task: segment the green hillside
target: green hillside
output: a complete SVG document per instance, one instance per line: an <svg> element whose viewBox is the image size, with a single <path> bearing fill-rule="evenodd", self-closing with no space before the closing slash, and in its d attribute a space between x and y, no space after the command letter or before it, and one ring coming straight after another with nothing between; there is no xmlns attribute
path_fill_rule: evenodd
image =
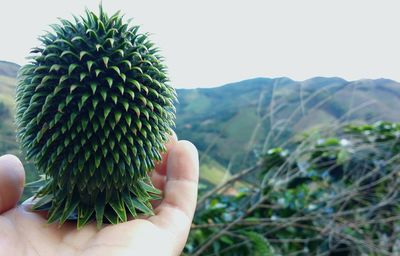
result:
<svg viewBox="0 0 400 256"><path fill-rule="evenodd" d="M328 129L333 129L341 123L350 121L365 122L372 122L380 120L395 121L400 121L400 115L396 112L400 107L400 84L394 81L385 79L371 80L347 81L340 78L329 78L318 77L303 81L294 81L288 78L258 78L209 89L178 89L179 104L177 106L177 124L176 131L180 139L187 139L193 141L201 152L201 170L205 183L217 184L239 170L252 164L266 149L280 145L296 134L322 125ZM18 149L15 139L13 122L15 79L19 66L13 63L0 61L0 154L9 153L18 154ZM30 181L35 176L33 167L28 164L29 176Z"/></svg>
<svg viewBox="0 0 400 256"><path fill-rule="evenodd" d="M269 148L281 145L298 133L320 126L332 129L342 123L350 121L355 122L372 122L380 120L400 121L400 116L397 111L400 106L400 84L394 81L385 79L371 80L347 81L340 78L329 78L318 77L303 81L294 81L288 78L280 78L274 79L260 78L243 81L215 88L206 89L178 90L180 104L177 109L177 131L181 138L192 140L203 153L214 158L221 166L228 167L234 172L252 164L259 155Z"/></svg>

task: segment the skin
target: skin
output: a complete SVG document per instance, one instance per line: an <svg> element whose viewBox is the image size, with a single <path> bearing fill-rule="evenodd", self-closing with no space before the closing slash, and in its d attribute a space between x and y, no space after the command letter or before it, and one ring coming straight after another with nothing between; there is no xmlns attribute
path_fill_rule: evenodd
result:
<svg viewBox="0 0 400 256"><path fill-rule="evenodd" d="M98 230L93 223L78 231L76 227L76 223L68 222L61 227L56 224L47 225L45 213L37 213L30 210L33 201L28 200L21 205L16 206L22 193L25 176L24 168L18 158L9 154L0 158L0 255L38 255L42 256L53 255L78 255L82 256L91 255L158 255L178 255L182 252L188 236L196 205L199 173L198 154L196 148L188 141L177 141L176 137L172 137L167 144L167 152L163 156L163 161L158 164L152 175L152 179L155 186L164 192L164 199L159 202L154 202L155 210L155 216L142 218L115 225L109 225Z"/></svg>

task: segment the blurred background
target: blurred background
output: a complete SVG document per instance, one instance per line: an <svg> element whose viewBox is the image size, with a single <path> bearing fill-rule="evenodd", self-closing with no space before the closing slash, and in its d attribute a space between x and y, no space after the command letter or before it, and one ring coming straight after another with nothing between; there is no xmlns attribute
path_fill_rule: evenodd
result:
<svg viewBox="0 0 400 256"><path fill-rule="evenodd" d="M176 132L179 138L192 141L200 151L201 179L199 202L191 234L184 255L400 255L399 157L400 117L400 75L398 71L400 56L400 37L397 26L400 22L396 1L225 1L192 1L156 1L103 1L104 9L111 13L120 10L136 24L142 25L141 30L152 34L151 39L159 46L168 66L172 85L178 89ZM39 45L38 36L49 30L49 24L57 23L57 17L70 19L73 14L83 14L85 6L96 11L99 4L95 1L64 2L46 1L25 2L16 0L0 10L0 26L3 38L0 42L0 154L12 153L24 158L16 141L14 121L16 76L31 48ZM27 171L27 183L36 180L39 174L32 163L23 160ZM27 187L23 198L31 196L34 191Z"/></svg>

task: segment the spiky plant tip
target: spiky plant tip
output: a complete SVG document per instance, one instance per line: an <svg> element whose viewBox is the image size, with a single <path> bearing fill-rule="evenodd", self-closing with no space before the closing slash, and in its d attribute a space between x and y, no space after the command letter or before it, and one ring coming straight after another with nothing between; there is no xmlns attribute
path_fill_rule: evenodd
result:
<svg viewBox="0 0 400 256"><path fill-rule="evenodd" d="M149 171L153 169L155 161L161 161L160 152L165 151L164 145L174 125L176 92L168 83L166 69L156 48L146 34L139 33L139 26L133 26L123 21L119 12L109 17L100 6L99 16L87 9L84 17L74 17L74 21L60 19L60 24L51 25L53 31L39 38L43 45L32 49L31 62L23 67L19 74L17 90L17 111L16 118L18 129L17 135L28 159L33 160L37 168L44 173L47 178L44 185L37 192L38 201L33 208L40 210L49 210L49 223L56 222L62 224L69 219L76 219L78 228L82 227L91 220L96 220L98 227L107 222L114 224L127 221L128 215L135 217L139 214L151 215L153 211L149 201L160 198L160 191L154 188L149 177Z"/></svg>

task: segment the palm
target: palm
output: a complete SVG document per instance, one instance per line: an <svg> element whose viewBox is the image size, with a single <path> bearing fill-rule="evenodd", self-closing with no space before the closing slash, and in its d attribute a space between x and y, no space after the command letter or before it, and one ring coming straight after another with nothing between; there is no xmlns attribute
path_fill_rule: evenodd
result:
<svg viewBox="0 0 400 256"><path fill-rule="evenodd" d="M0 216L0 255L39 255L154 255L178 255L182 250L188 235L195 206L198 174L198 164L195 150L189 143L172 141L168 146L169 155L164 157L164 161L156 169L153 176L153 181L156 186L164 191L164 198L155 209L156 216L133 220L117 225L110 225L98 230L94 224L90 224L78 231L74 222L67 223L60 227L56 224L48 225L44 214L35 213L30 211L30 202L9 210ZM8 204L4 198L4 189L0 189L0 209ZM0 162L0 179L1 175L1 160Z"/></svg>
<svg viewBox="0 0 400 256"><path fill-rule="evenodd" d="M6 236L6 248L3 252L8 251L7 255L133 255L136 251L147 250L145 244L150 242L158 245L157 250L161 249L160 244L164 243L162 252L170 252L164 255L172 255L172 248L164 248L168 245L171 245L175 243L165 230L159 228L151 222L147 220L135 220L114 226L108 226L98 231L94 224L90 224L77 232L75 223L68 223L59 228L56 224L48 225L45 219L37 214L30 212L23 206L12 209L3 215L0 227ZM151 245L148 249L154 249ZM153 255L157 255L156 251Z"/></svg>

